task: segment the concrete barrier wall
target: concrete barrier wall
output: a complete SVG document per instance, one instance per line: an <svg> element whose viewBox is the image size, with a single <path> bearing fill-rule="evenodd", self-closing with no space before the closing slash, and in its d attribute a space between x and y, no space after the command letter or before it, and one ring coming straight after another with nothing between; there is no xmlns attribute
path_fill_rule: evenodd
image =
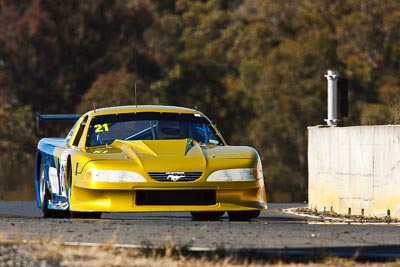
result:
<svg viewBox="0 0 400 267"><path fill-rule="evenodd" d="M400 125L389 125L383 126L333 127L323 127L317 126L308 128L309 200L309 208L318 211L331 211L341 214L361 215L383 217L389 215L396 218L400 218Z"/></svg>

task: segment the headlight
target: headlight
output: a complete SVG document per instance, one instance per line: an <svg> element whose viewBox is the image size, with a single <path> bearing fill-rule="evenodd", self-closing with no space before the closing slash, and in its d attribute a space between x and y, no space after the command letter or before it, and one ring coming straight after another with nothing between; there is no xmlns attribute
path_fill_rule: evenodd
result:
<svg viewBox="0 0 400 267"><path fill-rule="evenodd" d="M259 172L258 168L242 168L240 169L231 169L219 170L212 173L212 174L208 176L207 181L213 182L228 181L253 181L259 178Z"/></svg>
<svg viewBox="0 0 400 267"><path fill-rule="evenodd" d="M86 172L85 176L85 180L96 182L146 182L145 178L139 174L135 172L118 170L99 170L91 169Z"/></svg>

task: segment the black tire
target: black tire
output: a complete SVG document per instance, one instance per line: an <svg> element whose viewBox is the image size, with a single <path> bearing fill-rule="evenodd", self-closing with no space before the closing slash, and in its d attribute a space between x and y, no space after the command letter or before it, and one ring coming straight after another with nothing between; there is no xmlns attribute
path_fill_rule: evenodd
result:
<svg viewBox="0 0 400 267"><path fill-rule="evenodd" d="M259 210L252 210L250 211L229 211L228 213L230 221L246 221L250 220L259 216L261 211Z"/></svg>
<svg viewBox="0 0 400 267"><path fill-rule="evenodd" d="M41 208L43 215L44 218L48 218L52 217L52 213L50 209L48 209L49 196L50 194L48 189L46 185L46 181L45 179L43 162L40 162L39 179L39 192Z"/></svg>
<svg viewBox="0 0 400 267"><path fill-rule="evenodd" d="M72 211L70 212L71 218L88 219L100 219L102 214L102 212L80 212Z"/></svg>
<svg viewBox="0 0 400 267"><path fill-rule="evenodd" d="M43 215L44 218L51 218L53 217L53 213L52 212L48 207L49 194L47 188L46 190L43 197L41 205L41 208Z"/></svg>
<svg viewBox="0 0 400 267"><path fill-rule="evenodd" d="M46 183L44 175L44 167L42 161L40 164L40 169L39 176L40 174L39 181L39 187L40 193L39 193L41 200L41 208L43 215L44 218L69 218L69 211L57 210L48 209L48 205L51 193L50 193L49 189L46 185Z"/></svg>
<svg viewBox="0 0 400 267"><path fill-rule="evenodd" d="M226 212L222 211L209 211L211 212L206 211L208 212L191 212L192 220L197 221L216 221L220 219L224 214Z"/></svg>

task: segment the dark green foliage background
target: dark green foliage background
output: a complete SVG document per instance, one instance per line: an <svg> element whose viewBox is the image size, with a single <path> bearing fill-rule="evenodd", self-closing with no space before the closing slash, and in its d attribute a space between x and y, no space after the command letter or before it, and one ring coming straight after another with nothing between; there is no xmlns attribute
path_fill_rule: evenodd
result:
<svg viewBox="0 0 400 267"><path fill-rule="evenodd" d="M80 113L96 107L133 104L136 83L138 104L163 104L196 107L214 120L229 143L235 145L249 145L255 147L262 157L270 201L307 201L307 126L323 124L326 117L326 80L324 75L328 69L334 69L350 79L350 113L344 125L381 124L395 124L399 122L400 108L400 2L389 0L311 0L289 1L263 0L170 0L166 1L134 0L59 1L45 0L0 0L0 199L33 199L33 171L37 138L34 113ZM58 125L47 125L45 133L56 136L65 135L66 129Z"/></svg>

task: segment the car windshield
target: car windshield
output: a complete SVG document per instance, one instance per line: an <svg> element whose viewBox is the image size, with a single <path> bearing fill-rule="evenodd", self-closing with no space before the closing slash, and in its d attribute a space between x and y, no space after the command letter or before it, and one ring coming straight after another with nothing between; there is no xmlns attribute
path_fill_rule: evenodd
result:
<svg viewBox="0 0 400 267"><path fill-rule="evenodd" d="M177 139L193 139L200 143L209 144L222 145L223 143L208 120L200 114L186 114L170 113L148 112L138 113L116 114L94 116L91 121L87 138L87 146L97 146L112 143L115 139L124 140L154 140Z"/></svg>

